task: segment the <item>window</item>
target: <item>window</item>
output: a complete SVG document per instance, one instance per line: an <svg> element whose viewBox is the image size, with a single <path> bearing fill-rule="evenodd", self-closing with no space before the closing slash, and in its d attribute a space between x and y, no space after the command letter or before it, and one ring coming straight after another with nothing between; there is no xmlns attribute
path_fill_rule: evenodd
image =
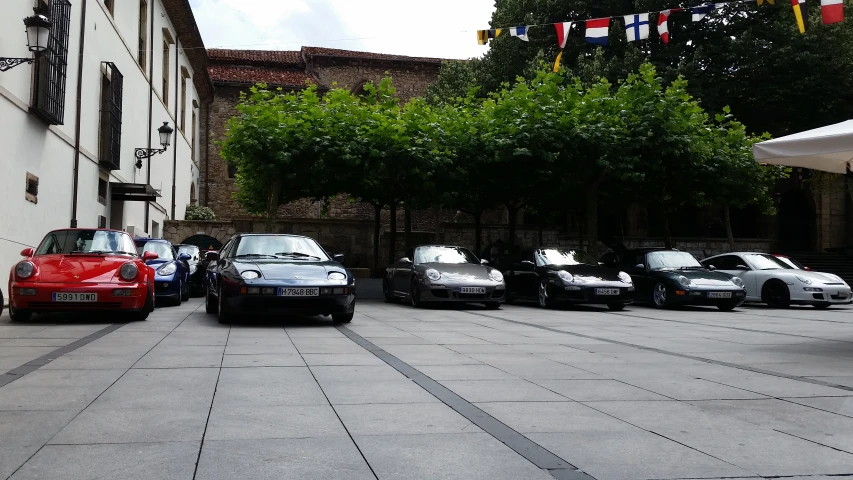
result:
<svg viewBox="0 0 853 480"><path fill-rule="evenodd" d="M27 172L26 177L26 187L25 196L26 200L35 204L39 203L37 198L38 194L39 178L31 173Z"/></svg>
<svg viewBox="0 0 853 480"><path fill-rule="evenodd" d="M100 149L99 162L101 167L110 170L120 170L121 156L121 134L123 90L123 76L113 63L105 62L107 72L103 74L102 83L100 121Z"/></svg>
<svg viewBox="0 0 853 480"><path fill-rule="evenodd" d="M452 247L431 246L427 247L420 247L415 250L413 262L417 265L429 263L454 264L479 264L479 260L467 249L459 247Z"/></svg>
<svg viewBox="0 0 853 480"><path fill-rule="evenodd" d="M129 235L123 232L88 230L60 230L49 233L42 242L36 251L35 255L45 255L78 252L108 252L136 256L136 249L133 241Z"/></svg>
<svg viewBox="0 0 853 480"><path fill-rule="evenodd" d="M160 236L160 229L159 225L156 221L152 221L151 226L152 224L151 231L151 238L159 238Z"/></svg>
<svg viewBox="0 0 853 480"><path fill-rule="evenodd" d="M135 243L139 254L141 255L146 252L152 252L157 254L160 259L165 260L172 260L176 258L176 256L173 249L169 243L165 241L141 241L137 240Z"/></svg>
<svg viewBox="0 0 853 480"><path fill-rule="evenodd" d="M713 266L719 270L736 270L737 265L743 265L744 263L740 257L732 255L726 255L709 260L703 261L703 265L708 266Z"/></svg>
<svg viewBox="0 0 853 480"><path fill-rule="evenodd" d="M195 205L196 203L196 192L195 183L191 181L190 200L190 204Z"/></svg>
<svg viewBox="0 0 853 480"><path fill-rule="evenodd" d="M108 192L108 184L107 180L103 178L99 178L98 185L98 202L103 205L106 205L106 200ZM105 228L104 226L99 228Z"/></svg>
<svg viewBox="0 0 853 480"><path fill-rule="evenodd" d="M237 170L238 172L238 167L228 165L227 168L228 174L228 178L232 178L230 179L236 178Z"/></svg>
<svg viewBox="0 0 853 480"><path fill-rule="evenodd" d="M31 111L37 116L52 125L62 125L64 121L68 47L70 26L71 5L68 0L52 0L49 16L51 23L51 28L47 50L36 60Z"/></svg>
<svg viewBox="0 0 853 480"><path fill-rule="evenodd" d="M138 63L143 69L145 72L147 58L148 42L148 4L146 0L140 0L139 7L138 38Z"/></svg>
<svg viewBox="0 0 853 480"><path fill-rule="evenodd" d="M649 269L671 269L686 268L701 267L701 265L692 254L687 252L675 251L656 251L648 254L647 258Z"/></svg>
<svg viewBox="0 0 853 480"><path fill-rule="evenodd" d="M180 102L180 116L179 120L180 130L185 133L186 106L187 104L186 94L187 92L187 79L189 74L185 68L182 68L181 82L180 89L180 96L177 101Z"/></svg>
<svg viewBox="0 0 853 480"><path fill-rule="evenodd" d="M115 0L104 0L104 4L107 10L110 14L110 15L114 16L114 4Z"/></svg>
<svg viewBox="0 0 853 480"><path fill-rule="evenodd" d="M174 42L171 35L167 29L163 29L163 48L162 71L162 93L163 101L168 110L169 103L170 75L170 46Z"/></svg>
<svg viewBox="0 0 853 480"><path fill-rule="evenodd" d="M191 128L190 137L191 157L192 161L196 162L195 150L196 142L197 122L197 118L196 113L194 110L192 113Z"/></svg>
<svg viewBox="0 0 853 480"><path fill-rule="evenodd" d="M98 218L98 228L106 228L107 220L105 216L99 215Z"/></svg>

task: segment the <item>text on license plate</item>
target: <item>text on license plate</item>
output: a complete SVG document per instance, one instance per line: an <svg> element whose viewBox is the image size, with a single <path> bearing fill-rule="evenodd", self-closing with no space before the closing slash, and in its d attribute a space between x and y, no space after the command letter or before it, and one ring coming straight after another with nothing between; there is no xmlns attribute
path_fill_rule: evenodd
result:
<svg viewBox="0 0 853 480"><path fill-rule="evenodd" d="M708 294L708 298L730 298L732 297L732 293L730 292L709 292Z"/></svg>
<svg viewBox="0 0 853 480"><path fill-rule="evenodd" d="M97 293L76 293L70 292L66 293L60 292L54 292L52 295L52 300L55 302L98 302L98 297Z"/></svg>
<svg viewBox="0 0 853 480"><path fill-rule="evenodd" d="M312 288L292 288L284 287L278 289L278 296L293 297L300 297L319 296L319 288L316 287Z"/></svg>
<svg viewBox="0 0 853 480"><path fill-rule="evenodd" d="M484 294L487 292L486 291L485 287L461 287L460 289L460 293L467 294Z"/></svg>
<svg viewBox="0 0 853 480"><path fill-rule="evenodd" d="M618 289L612 289L598 288L600 289L596 289L595 294L603 296L604 295L620 295L620 290Z"/></svg>

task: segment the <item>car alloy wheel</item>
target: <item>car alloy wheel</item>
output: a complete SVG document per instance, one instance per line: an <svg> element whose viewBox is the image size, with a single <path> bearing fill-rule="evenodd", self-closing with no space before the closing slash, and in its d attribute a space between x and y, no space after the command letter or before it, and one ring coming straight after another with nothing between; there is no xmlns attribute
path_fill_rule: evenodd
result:
<svg viewBox="0 0 853 480"><path fill-rule="evenodd" d="M665 308L667 305L667 295L666 286L662 283L657 283L653 290L653 301L654 305L658 308Z"/></svg>
<svg viewBox="0 0 853 480"><path fill-rule="evenodd" d="M547 282L544 278L540 283L538 296L539 300L539 304L541 308L551 308L552 302L548 295L547 288Z"/></svg>
<svg viewBox="0 0 853 480"><path fill-rule="evenodd" d="M777 280L769 280L764 286L762 290L762 300L769 306L773 308L788 308L790 305L790 292L787 285L781 281Z"/></svg>
<svg viewBox="0 0 853 480"><path fill-rule="evenodd" d="M414 278L412 281L410 294L412 306L416 308L420 308L422 304L420 298L420 292L417 286L417 282Z"/></svg>

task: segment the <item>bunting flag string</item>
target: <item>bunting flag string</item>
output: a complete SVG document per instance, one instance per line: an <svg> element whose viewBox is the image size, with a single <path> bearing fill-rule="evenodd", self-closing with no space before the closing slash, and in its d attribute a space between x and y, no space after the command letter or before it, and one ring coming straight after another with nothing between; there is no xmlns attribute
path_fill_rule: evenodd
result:
<svg viewBox="0 0 853 480"><path fill-rule="evenodd" d="M821 12L823 24L829 24L844 22L844 9L843 0L821 0Z"/></svg>
<svg viewBox="0 0 853 480"><path fill-rule="evenodd" d="M798 27L801 34L805 33L808 22L806 3L806 0L791 0L791 4L794 11L795 16Z"/></svg>

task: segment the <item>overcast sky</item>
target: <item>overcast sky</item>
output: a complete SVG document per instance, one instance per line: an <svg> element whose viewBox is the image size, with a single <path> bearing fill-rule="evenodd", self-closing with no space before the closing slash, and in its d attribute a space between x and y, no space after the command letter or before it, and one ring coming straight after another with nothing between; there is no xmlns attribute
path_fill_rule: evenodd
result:
<svg viewBox="0 0 853 480"><path fill-rule="evenodd" d="M297 50L302 46L316 46L404 55L449 58L468 58L482 55L488 47L477 45L476 30L487 28L494 8L494 0L190 0L192 7L206 46L210 48Z"/></svg>

